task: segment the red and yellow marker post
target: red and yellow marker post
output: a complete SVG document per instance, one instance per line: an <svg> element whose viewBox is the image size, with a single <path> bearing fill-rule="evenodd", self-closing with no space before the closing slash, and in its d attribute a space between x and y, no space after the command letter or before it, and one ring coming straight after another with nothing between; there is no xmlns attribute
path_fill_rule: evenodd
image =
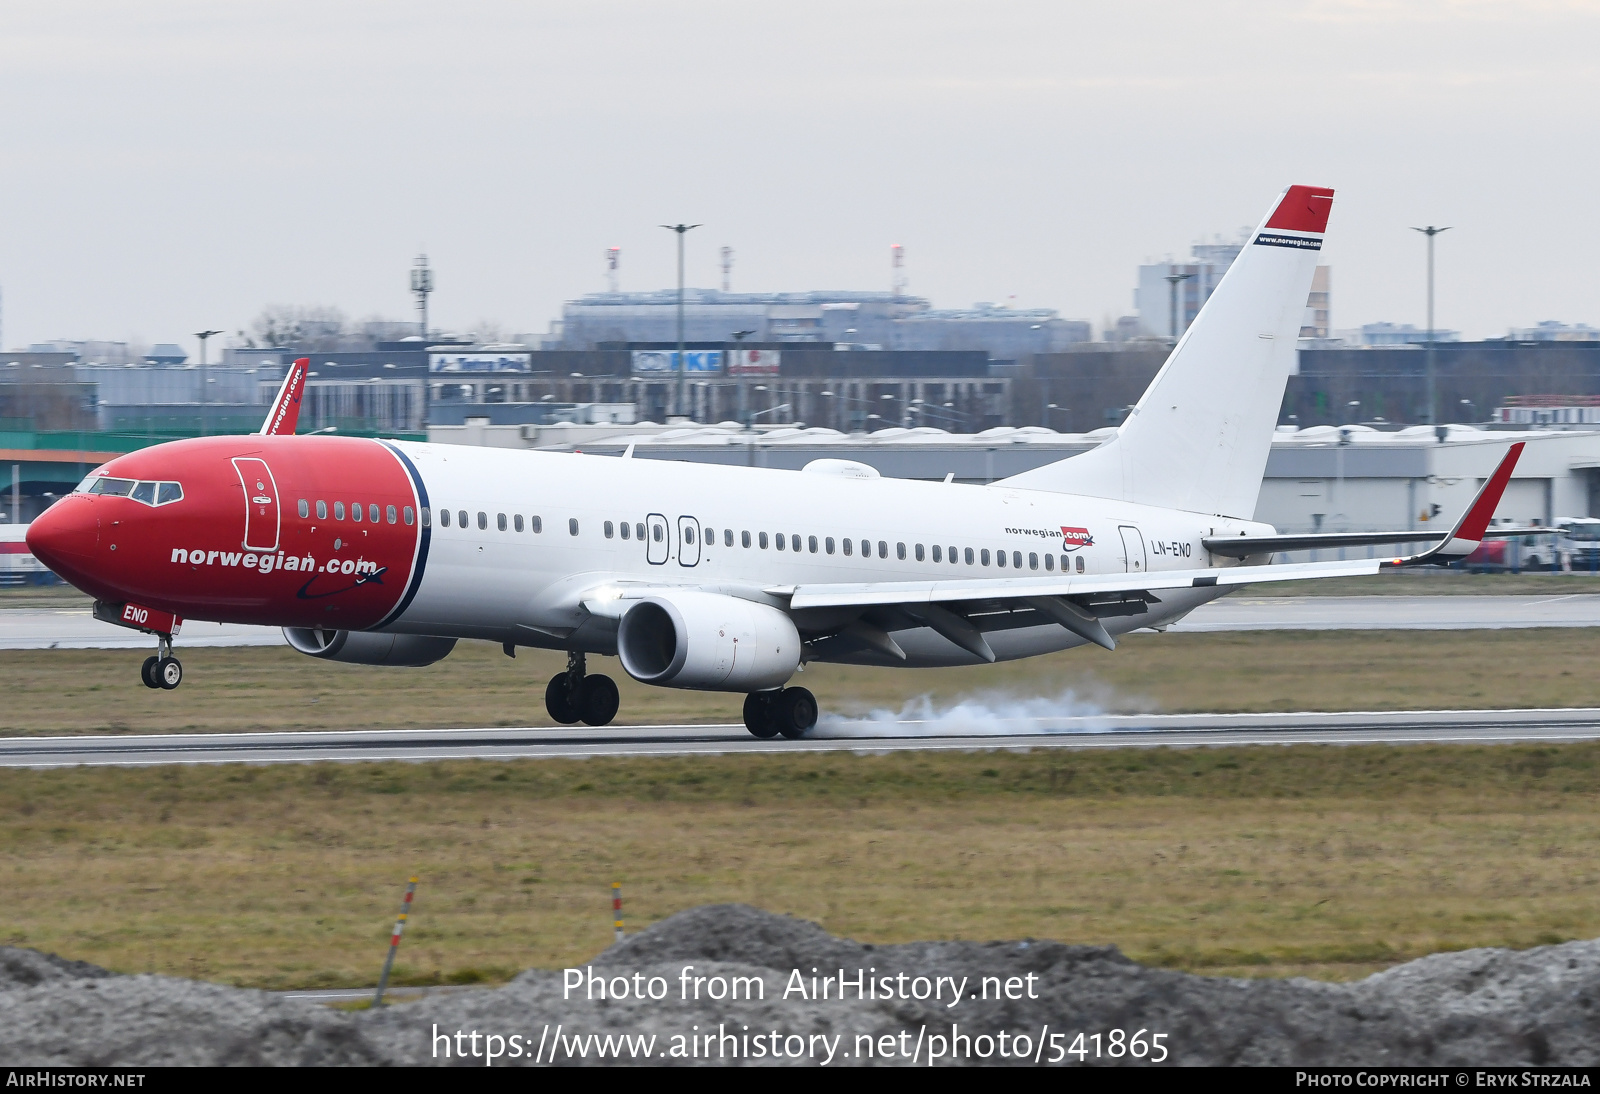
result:
<svg viewBox="0 0 1600 1094"><path fill-rule="evenodd" d="M401 911L395 924L391 938L391 944L383 968L379 983L373 1003L374 1007L381 1006L384 994L412 902L418 880L418 876L412 876L405 892Z"/></svg>

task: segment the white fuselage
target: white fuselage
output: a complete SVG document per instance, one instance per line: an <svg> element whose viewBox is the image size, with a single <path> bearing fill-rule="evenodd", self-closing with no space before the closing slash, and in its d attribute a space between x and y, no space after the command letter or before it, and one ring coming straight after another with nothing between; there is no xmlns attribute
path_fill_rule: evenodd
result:
<svg viewBox="0 0 1600 1094"><path fill-rule="evenodd" d="M848 582L959 581L969 583L1070 572L1088 574L1194 569L1237 564L1205 552L1202 537L1260 531L1254 522L1045 491L857 477L835 470L794 471L400 442L425 484L432 523L424 576L413 602L386 630L615 653L615 629L583 609L583 598L606 584L723 590L781 605L767 590ZM821 642L807 659L910 666L973 664L979 659L927 628L891 618L880 621L907 654L905 661L876 650ZM1084 640L1036 615L997 607L983 628L997 659L1014 659L1080 645ZM1129 605L1103 622L1112 634L1168 623L1226 590L1208 588L1163 592L1158 602ZM803 633L824 634L849 620L837 613L796 614Z"/></svg>

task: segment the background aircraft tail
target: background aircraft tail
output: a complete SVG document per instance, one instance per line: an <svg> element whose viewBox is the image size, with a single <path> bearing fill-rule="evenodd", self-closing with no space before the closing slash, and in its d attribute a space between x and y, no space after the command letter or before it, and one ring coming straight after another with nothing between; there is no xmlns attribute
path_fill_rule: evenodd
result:
<svg viewBox="0 0 1600 1094"><path fill-rule="evenodd" d="M1116 434L1095 450L1000 481L1002 485L1088 495L1248 519L1253 515L1287 381L1296 361L1297 341L1332 202L1333 190L1293 185L1281 195Z"/></svg>

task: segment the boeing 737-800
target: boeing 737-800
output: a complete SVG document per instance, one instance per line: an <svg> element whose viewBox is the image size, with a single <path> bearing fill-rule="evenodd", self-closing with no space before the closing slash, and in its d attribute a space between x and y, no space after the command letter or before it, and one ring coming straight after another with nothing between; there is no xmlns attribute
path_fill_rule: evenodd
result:
<svg viewBox="0 0 1600 1094"><path fill-rule="evenodd" d="M746 693L745 722L755 736L802 736L818 719L815 698L789 680L805 661L897 666L967 665L1033 656L1089 643L1113 649L1120 633L1165 624L1242 584L1377 573L1384 567L1461 559L1482 541L1522 445L1514 445L1450 533L1282 535L1252 518L1332 200L1332 190L1293 185L1279 198L1117 433L1094 450L987 486L884 479L864 464L826 459L792 471L294 434L308 362L294 363L259 435L189 439L149 447L104 464L32 524L27 545L51 569L96 599L98 617L154 634L158 651L142 669L147 686L174 689L183 677L171 644L184 618L282 627L290 646L314 657L371 665L420 666L445 658L460 638L567 651L570 668L548 682L546 709L560 723L608 724L618 711L615 681L587 671L586 655L616 656L633 679L658 686ZM1310 548L1430 542L1414 557L1271 565L1273 553Z"/></svg>

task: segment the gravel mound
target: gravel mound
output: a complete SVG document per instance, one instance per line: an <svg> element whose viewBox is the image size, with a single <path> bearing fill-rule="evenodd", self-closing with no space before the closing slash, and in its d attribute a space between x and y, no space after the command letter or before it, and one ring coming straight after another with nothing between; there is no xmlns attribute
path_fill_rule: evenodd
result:
<svg viewBox="0 0 1600 1094"><path fill-rule="evenodd" d="M611 1063L616 1056L644 1063L910 1063L940 1048L944 1063L1080 1062L1066 1051L1080 1032L1089 1063L1096 1062L1092 1034L1101 1034L1099 1063L1142 1063L1108 1055L1111 1031L1163 1033L1169 1063L1311 1065L1600 1065L1600 940L1517 951L1484 949L1427 957L1350 984L1202 977L1137 965L1112 947L1072 946L1049 942L949 942L872 946L833 937L814 924L735 904L687 910L609 948L580 973L529 971L502 988L443 993L373 1012L344 1013L263 993L155 976L109 976L103 970L26 951L0 951L0 1064L441 1064L481 1066L540 1062ZM887 998L837 997L838 970L891 980ZM813 972L834 980L826 999L811 998ZM737 999L727 997L736 977L743 990ZM996 1037L1009 1037L1004 1059Z"/></svg>
<svg viewBox="0 0 1600 1094"><path fill-rule="evenodd" d="M102 978L113 976L109 971L86 962L71 960L29 949L10 947L0 947L0 992L22 987L32 987L42 983L64 980Z"/></svg>

